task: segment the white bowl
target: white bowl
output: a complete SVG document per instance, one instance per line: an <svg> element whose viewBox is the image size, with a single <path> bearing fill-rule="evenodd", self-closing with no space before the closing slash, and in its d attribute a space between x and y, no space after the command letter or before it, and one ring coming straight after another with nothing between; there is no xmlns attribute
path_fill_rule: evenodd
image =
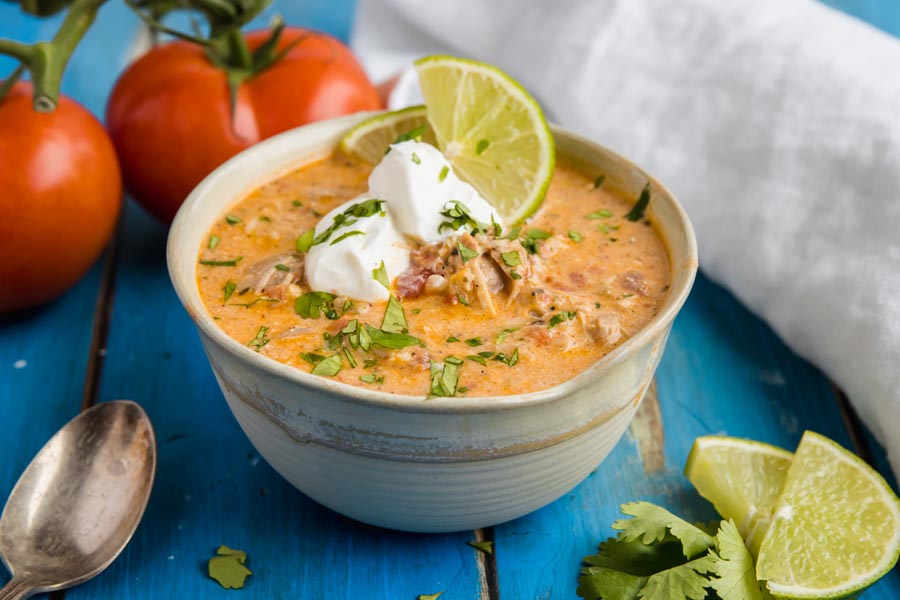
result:
<svg viewBox="0 0 900 600"><path fill-rule="evenodd" d="M568 492L597 467L623 435L650 383L673 321L690 290L697 268L697 251L692 228L684 211L664 186L655 181L649 213L667 243L672 273L670 291L660 311L642 330L585 371L551 389L513 396L442 398L397 395L356 387L313 375L269 359L228 337L207 314L196 285L197 254L209 228L229 207L264 182L332 151L345 131L371 114L357 114L297 128L267 140L230 159L196 187L178 212L169 235L167 253L170 276L179 297L198 328L204 349L231 410L258 451L280 474L309 497L342 514L375 525L417 532L457 531L494 525L534 511ZM636 198L650 176L613 152L559 127L552 127L559 156L590 173L604 173L608 185Z"/></svg>

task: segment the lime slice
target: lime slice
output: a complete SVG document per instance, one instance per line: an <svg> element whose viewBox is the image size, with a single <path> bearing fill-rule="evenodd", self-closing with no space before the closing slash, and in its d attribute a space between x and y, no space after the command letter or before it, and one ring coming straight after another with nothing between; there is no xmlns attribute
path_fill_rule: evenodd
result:
<svg viewBox="0 0 900 600"><path fill-rule="evenodd" d="M788 451L764 443L738 438L718 436L704 436L696 439L689 455L684 473L702 496L711 502L722 517L734 521L752 553L757 554L772 517L774 507L782 490L787 471L791 464L793 455Z"/></svg>
<svg viewBox="0 0 900 600"><path fill-rule="evenodd" d="M456 174L474 186L509 223L520 222L539 207L546 193L554 168L555 152L553 138L539 105L522 86L497 68L483 63L449 56L430 56L418 60L415 64L427 109L427 117L434 131L438 146L451 163Z"/></svg>
<svg viewBox="0 0 900 600"><path fill-rule="evenodd" d="M401 135L409 132L423 125L427 125L425 106L415 106L400 110L376 115L362 122L350 130L342 139L340 145L341 150L347 154L356 156L368 162L375 164L381 160L389 146ZM423 141L434 144L434 135L428 127L422 137Z"/></svg>
<svg viewBox="0 0 900 600"><path fill-rule="evenodd" d="M783 491L776 505L773 522L763 540L757 563L757 578L765 581L772 594L779 598L805 598L830 599L847 597L869 586L892 568L900 554L900 501L880 475L855 455L829 439L811 432L805 432L787 474Z"/></svg>

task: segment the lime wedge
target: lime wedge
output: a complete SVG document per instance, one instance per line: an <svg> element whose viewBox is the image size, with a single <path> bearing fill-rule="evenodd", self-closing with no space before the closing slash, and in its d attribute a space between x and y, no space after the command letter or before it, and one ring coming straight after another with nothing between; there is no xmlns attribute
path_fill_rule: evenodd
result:
<svg viewBox="0 0 900 600"><path fill-rule="evenodd" d="M767 582L768 590L778 598L803 598L832 599L850 596L869 586L892 568L900 554L900 501L882 477L858 457L826 437L806 431L786 475L784 488L775 508L774 518L761 546L757 564L757 578Z"/></svg>
<svg viewBox="0 0 900 600"><path fill-rule="evenodd" d="M734 521L752 553L757 554L772 517L774 508L782 489L787 471L791 464L793 455L789 452L768 444L739 438L719 436L704 436L696 439L689 455L684 473L701 495L712 503L722 517Z"/></svg>
<svg viewBox="0 0 900 600"><path fill-rule="evenodd" d="M340 143L340 148L344 153L356 156L375 165L381 160L389 146L401 135L427 124L425 106L415 106L396 111L378 114L360 123L345 134ZM422 138L424 142L435 144L434 133L427 126Z"/></svg>
<svg viewBox="0 0 900 600"><path fill-rule="evenodd" d="M438 146L451 163L456 174L474 186L509 223L520 222L539 207L546 193L554 169L555 153L553 138L539 105L521 85L497 68L484 63L448 56L430 56L418 60L415 64L427 109L427 118L434 132Z"/></svg>

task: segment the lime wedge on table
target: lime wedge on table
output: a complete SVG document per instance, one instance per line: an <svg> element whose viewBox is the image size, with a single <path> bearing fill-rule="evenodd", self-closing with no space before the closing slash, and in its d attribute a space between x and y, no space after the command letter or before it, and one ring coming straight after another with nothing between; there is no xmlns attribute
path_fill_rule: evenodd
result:
<svg viewBox="0 0 900 600"><path fill-rule="evenodd" d="M818 434L806 431L787 472L783 490L775 507L774 517L760 549L757 565L757 578L766 581L770 591L778 598L841 598L853 595L873 583L891 569L900 554L900 501L883 478L859 458L836 443Z"/></svg>
<svg viewBox="0 0 900 600"><path fill-rule="evenodd" d="M435 143L448 159L457 175L475 187L509 223L520 222L537 209L545 196L554 169L555 151L553 139L540 107L522 86L497 68L483 63L447 56L430 56L417 61L416 66L426 105L378 115L364 121L348 132L341 141L341 150L372 163L379 162L390 144L400 135L426 123L430 126L422 138L426 142Z"/></svg>
<svg viewBox="0 0 900 600"><path fill-rule="evenodd" d="M343 152L357 156L368 162L375 164L381 160L389 146L401 135L423 125L427 125L425 106L415 106L396 111L380 114L365 120L350 130L341 140L340 147ZM434 136L429 127L422 136L423 141L434 144Z"/></svg>
<svg viewBox="0 0 900 600"><path fill-rule="evenodd" d="M768 444L739 438L719 436L704 436L696 439L689 455L684 473L701 495L712 503L721 516L734 521L752 553L756 555L771 520L774 508L783 487L786 474L792 462L792 453Z"/></svg>

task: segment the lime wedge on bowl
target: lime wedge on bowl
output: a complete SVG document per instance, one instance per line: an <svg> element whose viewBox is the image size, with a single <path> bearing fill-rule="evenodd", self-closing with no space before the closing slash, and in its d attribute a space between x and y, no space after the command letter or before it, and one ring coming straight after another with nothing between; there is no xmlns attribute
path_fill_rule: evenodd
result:
<svg viewBox="0 0 900 600"><path fill-rule="evenodd" d="M775 507L774 517L760 549L757 565L757 578L766 581L769 591L778 598L809 598L824 599L843 598L857 593L875 582L892 568L900 554L900 501L882 477L858 457L831 440L811 432L805 432L787 472L783 490Z"/></svg>
<svg viewBox="0 0 900 600"><path fill-rule="evenodd" d="M787 472L792 462L792 453L771 445L746 439L720 436L704 436L696 439L689 455L684 473L701 495L712 503L722 517L733 520L752 553L756 556L771 520L774 508L782 490Z"/></svg>
<svg viewBox="0 0 900 600"><path fill-rule="evenodd" d="M555 153L553 138L539 105L521 85L497 68L484 63L455 57L438 55L422 58L415 62L421 88L427 109L427 117L435 134L439 148L446 156L459 176L474 186L509 223L522 221L541 205L554 169Z"/></svg>
<svg viewBox="0 0 900 600"><path fill-rule="evenodd" d="M427 125L425 106L416 106L377 115L362 122L350 130L341 140L340 148L344 153L356 156L368 162L375 164L381 160L389 146L401 135L423 125ZM434 144L436 140L429 126L422 137L423 141Z"/></svg>

